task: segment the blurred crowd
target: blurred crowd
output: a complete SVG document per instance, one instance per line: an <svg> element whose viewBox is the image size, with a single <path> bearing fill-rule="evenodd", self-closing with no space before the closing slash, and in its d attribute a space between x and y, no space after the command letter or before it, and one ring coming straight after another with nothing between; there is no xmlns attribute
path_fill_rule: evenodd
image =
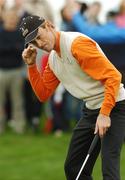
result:
<svg viewBox="0 0 125 180"><path fill-rule="evenodd" d="M64 132L70 132L74 125L79 120L82 106L84 102L73 97L66 91L62 84L60 84L52 98L45 103L40 103L32 90L27 77L26 66L22 60L22 52L24 48L24 43L19 28L21 20L27 16L33 14L42 16L55 24L55 18L53 10L48 0L14 0L12 7L8 6L6 0L0 0L0 134L5 133L10 127L15 133L22 134L29 130L30 130L34 133L55 133L56 136L60 136ZM125 84L125 61L124 63L125 53L124 49L125 47L125 0L121 0L120 6L116 10L112 10L107 13L105 23L100 22L99 18L102 7L101 2L95 1L89 5L83 0L65 0L65 3L60 12L61 21L60 26L58 29L64 31L75 31L83 33L92 38L100 45L108 58L118 69L123 74L123 84ZM48 55L45 51L38 50L37 62L38 69L42 75L48 60Z"/></svg>

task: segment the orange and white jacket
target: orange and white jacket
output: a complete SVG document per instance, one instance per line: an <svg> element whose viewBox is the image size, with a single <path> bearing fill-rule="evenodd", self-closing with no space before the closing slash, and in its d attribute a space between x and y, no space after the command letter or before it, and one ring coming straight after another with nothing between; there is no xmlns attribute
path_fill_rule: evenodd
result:
<svg viewBox="0 0 125 180"><path fill-rule="evenodd" d="M116 102L125 99L125 89L123 88L123 84L121 84L121 75L118 71L110 62L104 54L97 43L88 37L80 33L72 32L57 32L56 43L55 50L51 51L49 57L48 64L43 74L38 71L36 65L33 65L28 68L29 79L32 86L38 98L42 101L46 101L54 92L56 88L59 84L61 82L67 90L74 96L86 102L86 106L90 109L94 109L101 108L99 112L105 115L109 115Z"/></svg>

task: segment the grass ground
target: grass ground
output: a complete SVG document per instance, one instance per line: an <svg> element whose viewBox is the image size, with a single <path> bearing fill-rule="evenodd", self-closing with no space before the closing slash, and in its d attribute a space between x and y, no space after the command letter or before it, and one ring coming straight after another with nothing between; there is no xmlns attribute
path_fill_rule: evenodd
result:
<svg viewBox="0 0 125 180"><path fill-rule="evenodd" d="M0 136L0 180L65 180L64 172L63 169L63 165L70 137L70 135L63 135L62 137L58 138L53 135L47 135L49 136L42 135L38 135L36 136L31 134L21 135L17 135L10 132L4 135ZM98 160L95 167L94 174L94 180L101 180L100 167L100 161L98 158ZM124 145L122 152L122 166L121 171L122 179L120 180L125 180L125 147Z"/></svg>

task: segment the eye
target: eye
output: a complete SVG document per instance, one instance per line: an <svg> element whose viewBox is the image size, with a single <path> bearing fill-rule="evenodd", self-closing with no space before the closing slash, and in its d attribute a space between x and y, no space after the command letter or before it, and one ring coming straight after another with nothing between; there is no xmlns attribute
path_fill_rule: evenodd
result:
<svg viewBox="0 0 125 180"><path fill-rule="evenodd" d="M31 42L35 47L37 44L35 40Z"/></svg>
<svg viewBox="0 0 125 180"><path fill-rule="evenodd" d="M36 39L39 40L40 39L40 35L38 35Z"/></svg>

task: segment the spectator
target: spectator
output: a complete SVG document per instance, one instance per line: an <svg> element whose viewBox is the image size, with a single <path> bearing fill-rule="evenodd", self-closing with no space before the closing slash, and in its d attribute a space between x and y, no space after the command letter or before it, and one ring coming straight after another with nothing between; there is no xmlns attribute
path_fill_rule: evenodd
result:
<svg viewBox="0 0 125 180"><path fill-rule="evenodd" d="M71 21L72 16L71 12L75 10L72 9L79 10L82 15L87 8L87 5L84 3L80 3L79 1L75 1L75 2L66 3L65 5L61 10L61 12L60 10L62 20L61 25L61 30L68 31L75 31L75 27L73 25Z"/></svg>
<svg viewBox="0 0 125 180"><path fill-rule="evenodd" d="M2 24L2 14L5 7L5 0L0 0L0 27Z"/></svg>
<svg viewBox="0 0 125 180"><path fill-rule="evenodd" d="M54 19L52 7L50 5L47 0L27 0L25 3L25 7L27 11L31 14L35 14L35 15L47 17L45 18L47 19L54 23Z"/></svg>
<svg viewBox="0 0 125 180"><path fill-rule="evenodd" d="M69 6L66 4L61 10L61 12L60 10L62 20L61 25L61 30L68 31L74 31L74 28L72 23L70 22L71 18L71 14L69 10Z"/></svg>
<svg viewBox="0 0 125 180"><path fill-rule="evenodd" d="M88 6L85 2L81 2L78 0L75 1L80 4L80 13L83 14L85 14L83 13L87 10Z"/></svg>
<svg viewBox="0 0 125 180"><path fill-rule="evenodd" d="M81 112L80 113L81 107L83 102L80 100L71 95L66 89L63 95L63 119L65 119L65 123L67 120L67 128L70 129L70 122L73 121L76 123L80 118ZM74 3L70 2L70 4L68 3L62 8L61 13L62 21L61 26L61 30L68 31L76 31L75 27L73 25L70 21L71 17L71 13L69 12L72 11L74 10L72 9L79 9L81 14L83 15L84 12L87 8L87 4L83 3L82 3L78 0ZM70 9L70 11L68 10Z"/></svg>
<svg viewBox="0 0 125 180"><path fill-rule="evenodd" d="M115 21L109 22L105 24L101 25L93 25L87 22L84 18L80 13L79 11L72 16L72 20L71 21L74 26L77 30L78 31L87 35L95 40L99 43L108 43L112 44L121 43L125 42L125 29L123 28L119 28L117 25Z"/></svg>
<svg viewBox="0 0 125 180"><path fill-rule="evenodd" d="M31 14L26 10L25 5L25 1L23 0L14 0L14 7L17 12L17 13L20 18L20 20L19 25L21 21L21 20Z"/></svg>
<svg viewBox="0 0 125 180"><path fill-rule="evenodd" d="M8 91L11 97L12 111L11 115L12 115L11 119L10 124L14 131L18 133L22 133L24 132L25 122L25 118L23 96L23 82L22 69L23 65L21 61L22 59L21 55L23 47L23 42L24 42L21 36L20 35L18 28L17 30L17 25L19 21L19 19L16 11L12 9L8 10L8 9L4 11L3 16L3 25L0 29L0 86L1 84L0 93L0 133L4 132L5 128L6 115L5 110L5 106L6 94Z"/></svg>
<svg viewBox="0 0 125 180"><path fill-rule="evenodd" d="M48 115L46 113L47 118L46 121L47 125L44 125L48 127L48 123L51 126L51 119L52 113L50 107L50 102L46 102L46 104L41 104L36 97L36 96L32 90L32 89L28 80L26 80L25 83L25 94L26 100L27 114L29 121L30 122L31 122L32 127L35 132L38 132L37 126L38 128L40 123L40 118L41 112L49 112ZM54 23L54 15L52 7L50 5L47 0L27 0L25 3L25 8L29 14L33 14L46 17L46 18ZM37 61L37 66L40 72L41 70L41 66L43 65L42 60L45 56L47 57L48 55L49 54L44 51L40 51L38 48ZM48 130L43 129L47 132L48 131L52 131L47 129ZM31 104L30 99L32 99L32 103ZM32 112L31 114L31 110L32 108ZM50 126L50 130L51 128Z"/></svg>
<svg viewBox="0 0 125 180"><path fill-rule="evenodd" d="M116 18L116 22L119 27L124 28L125 28L125 0L122 0L120 6L119 10L118 15Z"/></svg>
<svg viewBox="0 0 125 180"><path fill-rule="evenodd" d="M26 114L28 127L30 127L34 133L36 133L40 132L40 126L39 128L40 123L40 119L43 106L44 105L40 103L36 97L36 96L32 90L32 89L26 75L25 68L24 70L24 75L25 79L24 84L24 88L25 106L25 112ZM20 15L20 20L21 20L31 14L37 14L41 16L44 15L46 18L51 20L54 21L53 18L53 14L51 10L50 12L50 8L52 9L49 4L46 0L32 0L28 1L20 0L14 0L15 8L17 10L19 17ZM37 64L39 71L41 68L41 55L42 57L45 53L46 52L38 51L37 60ZM44 106L47 107L47 106L48 105Z"/></svg>
<svg viewBox="0 0 125 180"><path fill-rule="evenodd" d="M101 10L101 3L96 1L94 2L89 6L88 7L84 13L84 15L83 13L84 17L88 23L92 24L93 25L100 24L99 19L98 21L99 14Z"/></svg>
<svg viewBox="0 0 125 180"><path fill-rule="evenodd" d="M102 25L98 24L92 24L87 21L85 16L80 13L80 9L76 8L75 4L73 9L72 7L72 10L68 9L67 8L68 16L68 20L71 26L75 28L75 31L77 31L85 34L97 41L99 43L108 43L112 44L117 43L121 43L125 42L125 29L123 28L119 28L116 23L115 20L111 22L106 23Z"/></svg>
<svg viewBox="0 0 125 180"><path fill-rule="evenodd" d="M106 16L106 21L109 22L114 22L115 21L118 14L116 11L109 11Z"/></svg>
<svg viewBox="0 0 125 180"><path fill-rule="evenodd" d="M119 26L117 27L124 28L125 28L125 0L122 0L120 6L118 13L118 15L116 17L116 24ZM121 66L120 69L121 74L122 72L122 81L125 87L125 66ZM122 59L121 59L124 63L125 54L124 52L124 57L122 54ZM123 49L125 46L125 42L122 46Z"/></svg>

